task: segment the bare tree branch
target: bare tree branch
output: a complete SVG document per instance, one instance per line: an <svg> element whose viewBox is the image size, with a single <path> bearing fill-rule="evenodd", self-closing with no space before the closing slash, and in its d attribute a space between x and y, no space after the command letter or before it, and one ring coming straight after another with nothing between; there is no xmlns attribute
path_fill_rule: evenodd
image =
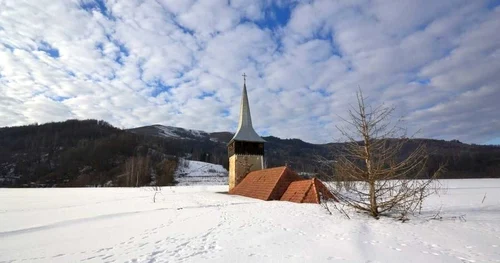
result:
<svg viewBox="0 0 500 263"><path fill-rule="evenodd" d="M416 146L410 153L403 153L404 148L410 140L407 136L406 130L400 126L402 119L398 120L394 123L389 121L395 109L382 104L373 108L365 106L365 99L360 89L357 94L357 106L351 106L348 112L348 119L340 118L347 126L337 128L348 141L344 145L342 152L334 161L322 160L322 165L330 166L331 178L336 182L334 191L341 201L356 209L367 212L372 216L377 218L382 214L388 214L399 213L401 221L406 221L410 213L421 210L423 200L432 193L434 179L446 171L443 164L435 171L428 173L427 165L428 155L425 145L421 144Z"/></svg>

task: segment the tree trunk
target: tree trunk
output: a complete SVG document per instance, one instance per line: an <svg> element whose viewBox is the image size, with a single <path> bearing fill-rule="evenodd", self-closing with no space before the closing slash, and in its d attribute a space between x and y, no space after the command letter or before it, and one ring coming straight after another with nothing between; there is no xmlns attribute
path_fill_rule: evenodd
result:
<svg viewBox="0 0 500 263"><path fill-rule="evenodd" d="M138 171L136 173L136 182L135 187L138 187L139 185L139 176L141 171L140 167L141 169L141 160L139 159L137 160L138 164L137 162L138 168L137 166Z"/></svg>
<svg viewBox="0 0 500 263"><path fill-rule="evenodd" d="M370 211L372 216L374 217L378 217L379 212L378 211L378 207L375 192L376 190L374 181L373 181L369 183L369 187L370 203Z"/></svg>
<svg viewBox="0 0 500 263"><path fill-rule="evenodd" d="M132 157L131 162L132 169L131 170L131 179L133 175L134 177L135 172L134 174L135 171L134 170L135 166L134 168L135 161L135 157ZM132 186L132 181L131 184L130 186Z"/></svg>

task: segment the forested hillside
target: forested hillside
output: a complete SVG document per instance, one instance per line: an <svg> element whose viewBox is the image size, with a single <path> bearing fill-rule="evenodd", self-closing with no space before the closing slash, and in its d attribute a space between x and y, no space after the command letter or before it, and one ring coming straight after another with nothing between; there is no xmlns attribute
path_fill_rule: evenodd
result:
<svg viewBox="0 0 500 263"><path fill-rule="evenodd" d="M100 185L127 186L150 184L152 180L167 184L171 183L176 161L174 157L169 155L163 140L158 138L141 136L118 129L103 121L91 120L70 120L63 122L3 128L0 129L0 185L7 186L77 186Z"/></svg>
<svg viewBox="0 0 500 263"><path fill-rule="evenodd" d="M227 168L228 160L226 147L233 133L225 132L210 133L158 125L148 126L127 130L118 129L103 121L93 120L69 120L64 122L0 128L0 186L8 187L73 186L115 186L166 185L175 184L173 176L179 158L183 158L220 164ZM421 143L426 144L430 155L428 166L431 170L440 163L447 163L448 172L444 178L500 178L500 147L464 144L458 141L449 141L422 139L413 139L403 148L402 157ZM317 164L318 156L333 161L341 148L343 143L312 144L296 139L284 139L271 136L265 138L265 158L268 168L287 164L297 171L309 173L330 172Z"/></svg>
<svg viewBox="0 0 500 263"><path fill-rule="evenodd" d="M412 139L402 148L401 157L407 156L411 152L420 144L426 145L429 156L427 167L429 171L436 170L440 163L445 163L448 171L443 178L500 178L500 146L466 144L456 140L449 141L429 139ZM318 159L325 159L334 161L336 156L342 152L343 143L313 144L305 142L299 139L282 139L272 136L262 137L266 140L265 147L265 159L268 167L280 166L286 164L299 172L311 173L326 172L324 166L318 165ZM167 139L172 145L185 145L179 151L183 148L195 154L191 156L196 160L200 160L220 164L227 167L227 152L226 147L233 134L228 132L207 133L200 131L190 131L197 136L186 135L190 130L174 127L155 125L129 130L135 133L149 135ZM165 129L176 132L177 136L172 136L171 132L165 136Z"/></svg>

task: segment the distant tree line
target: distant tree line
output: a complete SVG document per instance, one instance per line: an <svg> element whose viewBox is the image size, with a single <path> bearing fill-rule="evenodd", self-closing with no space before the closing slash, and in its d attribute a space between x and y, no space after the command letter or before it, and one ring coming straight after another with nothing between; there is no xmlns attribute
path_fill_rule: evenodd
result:
<svg viewBox="0 0 500 263"><path fill-rule="evenodd" d="M168 145L158 138L141 136L118 129L103 121L93 120L69 120L63 122L5 128L0 128L0 185L5 186L137 186L153 184L169 185L174 183L173 175L177 160L177 156L169 154Z"/></svg>
<svg viewBox="0 0 500 263"><path fill-rule="evenodd" d="M174 174L179 158L183 158L208 162L228 167L227 144L232 137L231 133L225 132L213 133L209 136L195 139L167 138L144 132L119 129L104 121L94 120L69 120L64 122L59 122L0 128L0 186L6 187L53 186L135 186L156 184L163 185L175 184ZM429 171L435 170L442 163L446 163L448 172L442 178L500 178L500 147L464 144L456 140L452 141L421 139L412 139L407 142L402 150L401 158L415 149L418 145L425 144L428 150L429 158L427 164ZM282 139L268 135L265 146L265 161L268 167L287 165L297 171L312 174L320 174L325 171L316 162L318 155L333 162L338 156L338 150L342 148L343 143L312 144L296 139Z"/></svg>

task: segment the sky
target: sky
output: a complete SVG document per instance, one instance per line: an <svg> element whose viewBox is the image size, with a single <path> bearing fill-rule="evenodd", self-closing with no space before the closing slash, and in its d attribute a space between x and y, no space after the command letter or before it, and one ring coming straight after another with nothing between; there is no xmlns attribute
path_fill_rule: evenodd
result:
<svg viewBox="0 0 500 263"><path fill-rule="evenodd" d="M356 104L356 91L361 88L369 105L374 107L381 104L395 108L393 120L402 117L409 133L421 137L481 144L500 144L500 1L466 0L374 1L356 0L292 1L246 0L0 0L0 127L76 119L101 119L121 128L160 124L207 131L236 131L244 72L247 76L247 85L253 124L259 134L288 138L299 138L309 142L320 143L343 140L336 126L342 126L350 105Z"/></svg>

